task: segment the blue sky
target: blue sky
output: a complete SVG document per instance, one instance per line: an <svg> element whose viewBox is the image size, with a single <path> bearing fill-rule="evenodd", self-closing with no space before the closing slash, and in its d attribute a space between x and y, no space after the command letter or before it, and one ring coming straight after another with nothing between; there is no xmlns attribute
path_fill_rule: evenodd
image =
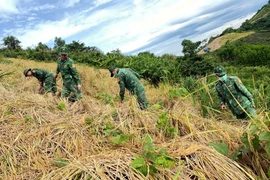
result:
<svg viewBox="0 0 270 180"><path fill-rule="evenodd" d="M182 48L181 45L182 40L187 39L194 41L201 41L215 35L219 34L228 27L238 28L246 19L250 19L263 5L268 4L268 0L161 0L0 0L0 39L12 35L18 38L22 43L23 48L30 47L35 47L40 41L52 48L55 36L60 37L68 43L75 41L84 42L86 46L96 46L105 53L109 52L116 49L120 49L124 54L137 54L138 52L149 51L157 55L161 55L166 53L170 54L181 55Z"/></svg>

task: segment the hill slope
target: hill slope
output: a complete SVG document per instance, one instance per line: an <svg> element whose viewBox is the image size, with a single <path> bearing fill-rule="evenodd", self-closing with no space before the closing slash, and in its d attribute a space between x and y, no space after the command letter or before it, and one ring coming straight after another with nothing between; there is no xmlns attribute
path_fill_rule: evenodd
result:
<svg viewBox="0 0 270 180"><path fill-rule="evenodd" d="M168 91L174 88L163 84L157 89L146 85L147 96L152 106L146 111L140 111L136 106L136 100L128 95L125 104L118 104L118 87L116 79L110 78L107 70L99 70L88 67L77 66L82 78L84 98L80 101L71 104L60 98L40 95L36 93L38 84L37 80L24 78L22 73L25 68L34 67L41 68L45 67L53 72L57 64L53 63L39 63L32 61L13 59L11 64L0 64L2 71L15 71L12 75L2 78L0 87L1 99L1 115L0 122L1 126L0 139L1 148L0 153L0 179L145 179L144 173L147 179L238 179L254 179L256 171L246 166L252 166L251 159L242 164L232 160L208 146L208 142L217 142L221 140L229 145L229 154L237 149L240 138L246 126L239 122L217 121L214 116L210 119L201 118L198 104L181 97L172 99L168 98ZM232 120L231 116L227 114L227 120ZM62 82L58 80L58 86Z"/></svg>

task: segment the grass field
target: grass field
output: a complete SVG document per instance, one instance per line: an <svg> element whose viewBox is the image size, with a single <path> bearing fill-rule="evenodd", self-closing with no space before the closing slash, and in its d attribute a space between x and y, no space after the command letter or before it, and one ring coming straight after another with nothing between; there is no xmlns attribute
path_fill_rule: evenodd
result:
<svg viewBox="0 0 270 180"><path fill-rule="evenodd" d="M126 98L124 103L120 105L118 95L119 89L116 79L111 78L108 70L77 65L82 79L83 93L84 98L78 102L70 103L63 99L46 95L39 95L37 91L39 87L38 82L35 78L24 78L22 71L27 68L44 68L54 73L57 63L46 63L17 59L10 59L9 63L0 63L1 72L14 72L10 75L4 76L0 79L1 106L0 113L0 179L128 179L215 179L222 180L237 179L241 180L262 178L266 177L263 171L269 162L264 164L253 156L247 156L237 161L231 159L221 154L207 144L222 141L228 145L229 155L235 151L241 143L240 137L248 127L248 123L236 121L228 111L218 113L207 119L200 116L200 105L191 97L185 98L181 97L169 98L168 93L173 87L162 83L158 89L143 81L148 99L152 106L146 111L140 111L136 105L136 99L126 92ZM57 79L58 89L61 90L61 79Z"/></svg>

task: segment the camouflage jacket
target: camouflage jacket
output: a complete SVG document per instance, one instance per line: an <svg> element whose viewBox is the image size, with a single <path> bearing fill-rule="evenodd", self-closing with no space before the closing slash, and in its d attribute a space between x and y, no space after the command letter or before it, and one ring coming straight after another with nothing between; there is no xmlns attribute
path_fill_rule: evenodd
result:
<svg viewBox="0 0 270 180"><path fill-rule="evenodd" d="M37 78L40 82L44 82L47 77L52 76L54 75L50 72L46 70L37 68L35 68L31 70L33 76Z"/></svg>
<svg viewBox="0 0 270 180"><path fill-rule="evenodd" d="M115 74L115 78L119 78L119 82L120 91L119 95L120 95L122 101L124 99L125 89L126 88L133 94L134 94L136 89L139 90L143 89L140 87L143 87L139 79L140 78L139 74L135 72L129 68L119 68L116 75Z"/></svg>
<svg viewBox="0 0 270 180"><path fill-rule="evenodd" d="M81 84L81 81L80 76L76 68L72 59L68 58L65 60L60 59L62 58L58 58L57 63L57 67L56 74L62 73L61 74L63 81L63 83L67 85L68 84L75 83L76 85Z"/></svg>
<svg viewBox="0 0 270 180"><path fill-rule="evenodd" d="M224 81L219 80L216 84L216 90L218 94L219 99L222 105L223 104L227 104L234 114L239 114L243 113L243 108L245 108L249 106L254 104L253 97L251 94L242 83L240 79L238 77L234 76L228 76L226 80Z"/></svg>

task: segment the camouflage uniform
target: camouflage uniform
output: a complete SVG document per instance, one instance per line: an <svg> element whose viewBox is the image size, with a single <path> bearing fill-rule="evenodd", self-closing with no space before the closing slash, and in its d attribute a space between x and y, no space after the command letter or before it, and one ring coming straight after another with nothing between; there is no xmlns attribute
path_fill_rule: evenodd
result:
<svg viewBox="0 0 270 180"><path fill-rule="evenodd" d="M249 116L245 113L248 113L251 118L252 116L252 118L256 116L256 111L254 108L254 104L253 97L251 94L242 83L240 79L238 77L234 76L226 76L226 72L223 66L218 66L215 71L216 75L220 77L219 81L216 84L216 90L221 104L227 104L232 112L237 118L238 119L243 119Z"/></svg>
<svg viewBox="0 0 270 180"><path fill-rule="evenodd" d="M72 59L67 57L68 58L64 60L63 61L61 57L57 59L57 67L56 74L62 73L61 74L63 81L63 86L61 94L61 97L64 98L68 97L69 101L75 101L82 98L82 95L81 90L78 89L78 85L82 83L81 82L80 76L76 68ZM62 53L63 55L66 51L62 49L61 55Z"/></svg>
<svg viewBox="0 0 270 180"><path fill-rule="evenodd" d="M30 70L32 74L32 75L37 78L40 83L40 86L45 88L45 92L47 93L49 92L53 92L53 93L57 92L56 81L56 80L51 72L48 71L43 69L33 68L35 69L28 69L24 70L24 74L27 78L27 74ZM45 87L44 85L45 83Z"/></svg>
<svg viewBox="0 0 270 180"><path fill-rule="evenodd" d="M140 109L146 109L149 105L146 96L144 88L142 84L139 79L140 78L139 74L133 71L129 68L119 68L116 75L115 74L115 78L119 78L119 82L118 83L120 88L120 92L119 94L122 101L124 99L125 89L126 88L129 90L132 95L134 95L134 93L137 97L137 101L139 105ZM115 68L110 68L111 73L112 71Z"/></svg>

